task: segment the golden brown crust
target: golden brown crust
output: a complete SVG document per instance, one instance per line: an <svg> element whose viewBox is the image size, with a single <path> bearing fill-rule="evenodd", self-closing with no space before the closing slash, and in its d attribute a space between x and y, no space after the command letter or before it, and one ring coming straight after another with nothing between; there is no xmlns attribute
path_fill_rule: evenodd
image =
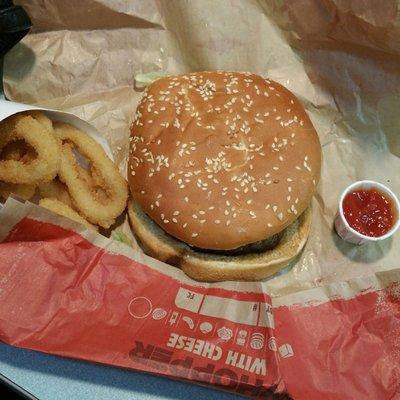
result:
<svg viewBox="0 0 400 400"><path fill-rule="evenodd" d="M135 121L132 126L128 178L133 196L147 214L169 234L193 246L211 249L231 249L269 237L281 231L292 223L308 207L320 175L321 150L317 134L303 108L294 95L277 83L253 74L230 72L204 72L160 79L148 88L138 107Z"/></svg>
<svg viewBox="0 0 400 400"><path fill-rule="evenodd" d="M0 196L1 198L6 199L11 195L13 194L17 196L24 200L30 200L35 194L36 188L37 187L33 185L21 184L16 184L4 182L0 182Z"/></svg>
<svg viewBox="0 0 400 400"><path fill-rule="evenodd" d="M128 212L133 230L142 247L147 254L167 263L179 267L191 278L201 281L215 281L238 280L251 281L263 279L272 275L289 264L301 251L307 240L311 224L311 212L309 208L302 213L298 219L285 229L281 240L275 248L261 253L236 256L224 256L194 251L187 245L168 235L143 212L131 199L128 203Z"/></svg>
<svg viewBox="0 0 400 400"><path fill-rule="evenodd" d="M67 205L60 201L56 199L50 198L44 198L39 201L39 205L55 213L63 216L79 223L83 225L87 228L96 231L99 229L97 227L91 224L77 212Z"/></svg>

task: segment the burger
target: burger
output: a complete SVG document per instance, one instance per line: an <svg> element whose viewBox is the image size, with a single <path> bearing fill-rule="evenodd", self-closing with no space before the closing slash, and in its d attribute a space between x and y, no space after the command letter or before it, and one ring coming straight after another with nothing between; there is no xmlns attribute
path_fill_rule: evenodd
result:
<svg viewBox="0 0 400 400"><path fill-rule="evenodd" d="M147 87L138 106L131 130L128 169L128 176L132 197L128 208L132 230L146 253L169 264L179 267L193 279L205 281L240 280L257 280L270 276L285 266L300 253L308 238L311 222L310 203L320 176L321 148L317 134L301 104L292 93L276 82L251 73L217 71L213 72L199 72L159 79Z"/></svg>

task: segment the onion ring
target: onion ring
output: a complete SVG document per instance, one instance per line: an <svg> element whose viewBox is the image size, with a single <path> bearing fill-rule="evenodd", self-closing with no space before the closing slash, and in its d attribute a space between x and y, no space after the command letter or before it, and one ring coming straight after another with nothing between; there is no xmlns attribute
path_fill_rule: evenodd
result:
<svg viewBox="0 0 400 400"><path fill-rule="evenodd" d="M79 223L83 225L89 229L97 231L97 227L91 224L87 221L78 213L67 205L60 201L55 199L46 198L39 201L39 205L55 213L63 216Z"/></svg>
<svg viewBox="0 0 400 400"><path fill-rule="evenodd" d="M38 186L40 195L43 198L49 198L54 199L60 201L70 207L74 209L73 205L72 200L68 191L67 186L63 183L56 177L55 179L49 182L42 184Z"/></svg>
<svg viewBox="0 0 400 400"><path fill-rule="evenodd" d="M17 114L7 119L0 124L0 150L13 141L23 140L28 144L33 147L37 154L35 158L26 162L11 159L5 160L0 160L0 180L11 183L36 184L51 181L57 174L60 162L61 145L55 136L53 131L48 130L46 126L41 123L30 115L21 115Z"/></svg>
<svg viewBox="0 0 400 400"><path fill-rule="evenodd" d="M35 151L31 146L27 145L25 141L21 140L16 140L6 145L0 152L0 159L5 160L9 160L20 161L24 163L28 163L38 156Z"/></svg>
<svg viewBox="0 0 400 400"><path fill-rule="evenodd" d="M16 184L5 182L0 182L0 195L3 199L7 199L11 194L14 194L24 200L28 200L32 198L35 194L36 188L34 185L22 184Z"/></svg>
<svg viewBox="0 0 400 400"><path fill-rule="evenodd" d="M30 116L35 119L44 126L47 130L52 131L53 129L53 124L51 119L46 116L43 112L37 110L34 110L30 111L22 112L21 115L26 115Z"/></svg>
<svg viewBox="0 0 400 400"><path fill-rule="evenodd" d="M59 122L54 124L54 128L57 135L62 142L61 163L59 174L60 180L66 184L74 204L79 212L87 218L92 223L108 228L114 223L116 218L125 210L128 194L127 181L121 176L116 165L108 158L103 149L94 139L69 124ZM75 149L90 162L89 170L84 169L78 162L74 154Z"/></svg>

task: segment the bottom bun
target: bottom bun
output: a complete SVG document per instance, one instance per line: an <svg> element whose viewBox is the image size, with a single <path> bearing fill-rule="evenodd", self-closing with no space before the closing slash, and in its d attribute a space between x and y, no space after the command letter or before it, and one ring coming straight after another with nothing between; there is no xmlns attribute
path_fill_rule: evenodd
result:
<svg viewBox="0 0 400 400"><path fill-rule="evenodd" d="M282 237L277 246L272 249L262 252L231 256L212 254L193 250L191 247L169 235L145 214L137 203L131 199L128 203L128 213L134 233L145 253L161 261L182 269L187 275L196 280L203 281L225 281L230 280L255 281L271 276L284 267L300 253L306 242L309 234L311 223L311 212L309 208L295 221L283 231Z"/></svg>

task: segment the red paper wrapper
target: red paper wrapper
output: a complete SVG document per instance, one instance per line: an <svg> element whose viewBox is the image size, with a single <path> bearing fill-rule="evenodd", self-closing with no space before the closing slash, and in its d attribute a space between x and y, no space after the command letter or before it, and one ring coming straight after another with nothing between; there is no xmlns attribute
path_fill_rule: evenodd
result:
<svg viewBox="0 0 400 400"><path fill-rule="evenodd" d="M180 271L150 258L121 244L92 233L76 231L77 224L55 216L49 223L49 213L36 206L9 200L0 214L0 340L12 345L54 354L148 372L214 386L256 398L330 399L398 399L400 394L400 285L396 283L400 278L400 270L379 273L375 276L308 290L277 298L271 298L263 291L264 283L243 283L205 284L190 280Z"/></svg>

